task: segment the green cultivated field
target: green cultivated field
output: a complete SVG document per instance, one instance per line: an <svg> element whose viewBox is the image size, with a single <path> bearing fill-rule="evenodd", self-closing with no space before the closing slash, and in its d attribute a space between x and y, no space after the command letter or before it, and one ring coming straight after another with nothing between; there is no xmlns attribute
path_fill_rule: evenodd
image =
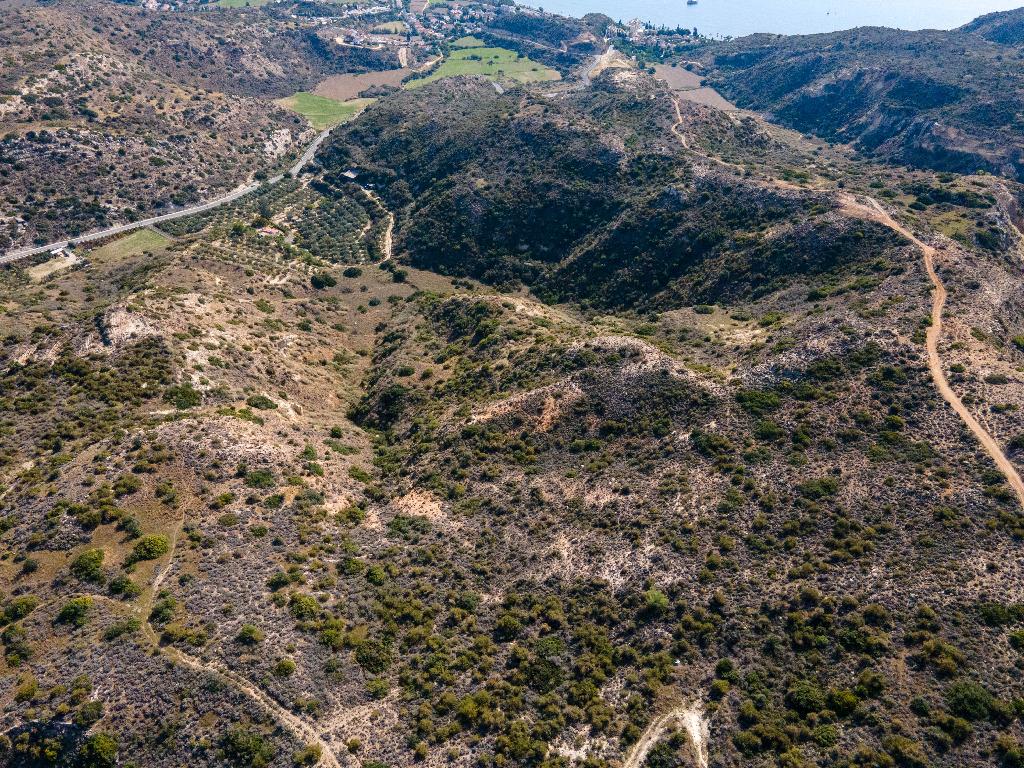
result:
<svg viewBox="0 0 1024 768"><path fill-rule="evenodd" d="M300 92L277 102L281 105L306 117L315 129L324 130L352 119L368 105L373 102L373 99L357 99L341 102L306 92Z"/></svg>
<svg viewBox="0 0 1024 768"><path fill-rule="evenodd" d="M373 28L373 31L377 33L392 34L405 34L408 30L408 26L402 21L391 21L379 24Z"/></svg>
<svg viewBox="0 0 1024 768"><path fill-rule="evenodd" d="M122 258L139 255L146 251L157 251L170 243L171 239L159 232L144 228L119 238L88 253L89 259L99 259Z"/></svg>
<svg viewBox="0 0 1024 768"><path fill-rule="evenodd" d="M513 51L497 47L462 47L452 52L431 75L425 78L412 80L407 84L407 88L416 88L440 79L463 75L481 75L493 80L512 80L522 83L556 80L561 77L557 72ZM460 43L468 38L462 38L456 43Z"/></svg>
<svg viewBox="0 0 1024 768"><path fill-rule="evenodd" d="M451 42L452 47L457 48L466 48L485 47L485 42L473 36L465 36Z"/></svg>

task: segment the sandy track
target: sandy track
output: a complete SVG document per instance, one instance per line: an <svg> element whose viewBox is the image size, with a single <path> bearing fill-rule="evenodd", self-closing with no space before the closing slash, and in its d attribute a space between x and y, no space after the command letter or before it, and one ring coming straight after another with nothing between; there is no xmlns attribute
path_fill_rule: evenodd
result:
<svg viewBox="0 0 1024 768"><path fill-rule="evenodd" d="M931 324L927 331L926 342L929 370L936 388L982 445L1005 478L1017 497L1019 503L1024 509L1024 482L997 442L965 406L949 384L943 369L938 347L942 332L942 317L947 295L947 291L935 268L936 249L924 243L905 227L898 223L874 198L867 198L867 203L862 202L847 193L839 196L843 206L843 212L854 217L871 220L881 224L904 236L921 251L926 269L934 288L931 315ZM686 136L680 129L684 121L678 100L672 98L676 119L671 129L683 147L712 162L721 162L698 151L690 146ZM774 184L780 187L793 188L788 183L774 180Z"/></svg>
<svg viewBox="0 0 1024 768"><path fill-rule="evenodd" d="M641 768L650 752L657 744L669 728L675 726L681 726L687 731L694 754L695 765L699 768L708 768L708 724L699 705L682 705L671 710L652 721L623 762L623 768Z"/></svg>
<svg viewBox="0 0 1024 768"><path fill-rule="evenodd" d="M931 324L927 331L926 342L929 369L936 388L986 450L1015 493L1021 506L1024 507L1024 482L997 442L971 413L950 386L944 372L938 348L942 333L942 315L947 296L947 291L935 268L936 249L924 243L898 222L874 199L868 198L868 203L864 204L849 196L843 196L844 210L850 214L875 221L899 233L910 241L922 252L926 269L934 288L931 315Z"/></svg>

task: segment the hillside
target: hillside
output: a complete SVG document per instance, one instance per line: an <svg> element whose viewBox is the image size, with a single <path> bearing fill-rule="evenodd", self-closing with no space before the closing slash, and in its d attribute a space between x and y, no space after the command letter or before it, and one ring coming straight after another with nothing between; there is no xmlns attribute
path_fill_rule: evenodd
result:
<svg viewBox="0 0 1024 768"><path fill-rule="evenodd" d="M1024 178L1024 157L1019 118L1024 100L1024 65L1014 48L986 40L976 32L985 29L981 20L961 30L910 32L872 28L803 37L757 35L706 47L701 56L711 83L742 107L764 112L784 125L837 142L848 142L877 159L924 168L965 173L983 170L1019 180Z"/></svg>
<svg viewBox="0 0 1024 768"><path fill-rule="evenodd" d="M1013 11L999 12L985 15L978 18L963 27L962 31L976 34L990 41L1004 45L1013 46L1024 45L1024 7Z"/></svg>
<svg viewBox="0 0 1024 768"><path fill-rule="evenodd" d="M993 174L939 172L876 160L746 113L688 100L685 91L626 59L584 76L551 46L585 27L530 11L501 25L562 61L561 80L517 83L466 75L383 89L358 117L335 129L303 172L206 211L106 240L0 265L0 763L11 768L443 768L1010 768L1024 764L1024 592L1019 574L1024 533L1024 276L1020 270L1024 185ZM206 92L191 77L230 78L224 58L176 75L164 56L137 54L93 90L68 80L99 105L173 81L182 98L250 106L259 67L231 94ZM18 15L25 69L64 72L37 23ZM194 157L137 138L169 163L134 179L157 200L161 171L180 172ZM208 29L218 11L168 11L161 19L174 34ZM249 8L223 24L254 25L273 14ZM17 173L53 176L52 166L30 156ZM87 19L76 26L90 46L109 46ZM19 14L72 13L64 6L25 4ZM464 38L467 24L453 25L439 51ZM97 176L97 193L111 195L117 177ZM96 14L142 14L102 4Z"/></svg>
<svg viewBox="0 0 1024 768"><path fill-rule="evenodd" d="M326 74L360 67L359 59L334 52L312 30L253 14L209 13L187 18L177 14L153 14L131 6L73 1L52 5L10 3L0 34L0 48L7 58L0 80L0 192L7 204L0 219L0 252L17 245L49 242L203 200L281 167L298 156L314 135L305 124L269 101L312 86Z"/></svg>
<svg viewBox="0 0 1024 768"><path fill-rule="evenodd" d="M730 169L698 167L679 151L671 132L673 109L669 94L648 82L622 88L610 80L578 97L547 99L519 90L500 96L484 84L443 85L426 94L392 98L333 140L321 161L328 169L357 167L382 182L394 207L413 201L399 218L398 241L413 265L452 275L468 275L502 287L524 281L541 295L611 308L703 303L770 290L794 275L854 272L894 244L890 233L870 224L845 222L835 214L835 203L808 190L779 188Z"/></svg>

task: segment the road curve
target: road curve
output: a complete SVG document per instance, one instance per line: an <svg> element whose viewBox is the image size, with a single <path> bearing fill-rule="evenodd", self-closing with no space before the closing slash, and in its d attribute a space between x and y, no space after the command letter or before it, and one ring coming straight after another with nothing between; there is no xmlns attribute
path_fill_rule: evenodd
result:
<svg viewBox="0 0 1024 768"><path fill-rule="evenodd" d="M905 227L897 222L875 199L868 198L867 206L848 195L842 197L846 211L876 221L904 236L922 252L926 269L934 288L931 315L931 324L926 333L926 346L930 373L937 389L986 450L1016 495L1021 506L1024 507L1024 482L997 442L965 406L949 384L943 369L938 347L942 332L942 317L947 295L947 291L935 268L936 249L924 243Z"/></svg>
<svg viewBox="0 0 1024 768"><path fill-rule="evenodd" d="M46 252L66 248L74 244L96 241L150 226L204 212L236 200L261 188L275 185L285 177L282 173L261 183L257 182L239 187L212 200L172 212L109 228L40 246L31 246L13 250L0 256L0 265L10 263ZM297 162L288 171L288 176L296 177L311 160L320 146L329 134L330 129L320 133L304 152Z"/></svg>
<svg viewBox="0 0 1024 768"><path fill-rule="evenodd" d="M866 204L849 194L840 194L839 198L845 213L851 216L872 220L885 226L905 237L921 251L927 272L934 288L931 316L931 324L926 333L926 344L929 370L934 383L943 398L953 409L985 449L1014 492L1021 507L1024 508L1024 482L1016 469L1006 456L999 444L970 412L950 386L944 372L938 349L938 344L942 334L942 317L947 295L947 291L935 268L936 249L924 243L905 227L897 222L874 198L866 198ZM685 136L680 130L683 120L678 100L673 98L676 120L671 129L684 148L691 149ZM707 159L713 159L702 154Z"/></svg>

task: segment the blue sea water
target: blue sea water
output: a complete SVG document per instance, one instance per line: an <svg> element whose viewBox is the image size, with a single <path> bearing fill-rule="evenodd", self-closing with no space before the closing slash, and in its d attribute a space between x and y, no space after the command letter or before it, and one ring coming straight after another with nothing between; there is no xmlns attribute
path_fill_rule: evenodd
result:
<svg viewBox="0 0 1024 768"><path fill-rule="evenodd" d="M560 14L579 17L591 12L604 13L616 20L627 21L634 18L669 27L695 28L702 34L715 37L740 36L758 32L789 34L807 34L840 30L861 26L884 26L908 30L927 29L950 29L964 24L982 14L1021 7L1022 0L701 0L696 5L688 6L685 0L528 0L524 4Z"/></svg>

